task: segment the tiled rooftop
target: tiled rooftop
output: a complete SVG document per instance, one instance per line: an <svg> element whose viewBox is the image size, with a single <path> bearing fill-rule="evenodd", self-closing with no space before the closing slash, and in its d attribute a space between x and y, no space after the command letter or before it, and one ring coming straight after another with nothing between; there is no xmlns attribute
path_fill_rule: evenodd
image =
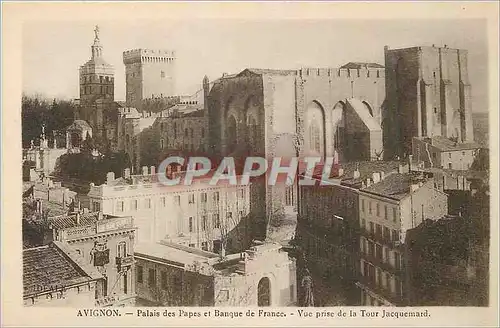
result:
<svg viewBox="0 0 500 328"><path fill-rule="evenodd" d="M357 62L350 62L342 66L341 67L341 68L346 69L353 69L372 68L384 68L384 66L380 64L375 63Z"/></svg>
<svg viewBox="0 0 500 328"><path fill-rule="evenodd" d="M296 75L296 70L276 69L267 69L251 68L247 68L249 69L245 69L242 73L246 71L252 72L252 73L260 75L265 75L263 74L272 75Z"/></svg>
<svg viewBox="0 0 500 328"><path fill-rule="evenodd" d="M348 162L339 164L339 167L343 169L343 174L339 178L338 173L338 169L332 168L330 176L331 179L337 178L340 179L343 184L350 185L357 185L368 178L372 178L372 174L376 172L384 172L384 174L388 174L392 172L397 172L401 162L397 161L363 161L359 162ZM317 179L321 179L323 169L323 165L316 165L313 176ZM357 169L360 174L359 178L354 179L354 173ZM304 168L299 171L304 173Z"/></svg>
<svg viewBox="0 0 500 328"><path fill-rule="evenodd" d="M362 189L364 191L395 199L400 200L406 197L410 193L412 181L412 173L391 173L379 182L371 185Z"/></svg>
<svg viewBox="0 0 500 328"><path fill-rule="evenodd" d="M80 214L80 222L81 223L77 224L77 219L76 214L66 215L53 217L49 218L49 223L53 228L58 229L64 229L74 227L78 225L84 226L85 225L89 225L96 222L99 217L99 212L88 213Z"/></svg>
<svg viewBox="0 0 500 328"><path fill-rule="evenodd" d="M77 284L84 283L93 279L56 245L53 243L49 245L33 248L23 250L23 286L24 284L23 296L28 297L32 295Z"/></svg>

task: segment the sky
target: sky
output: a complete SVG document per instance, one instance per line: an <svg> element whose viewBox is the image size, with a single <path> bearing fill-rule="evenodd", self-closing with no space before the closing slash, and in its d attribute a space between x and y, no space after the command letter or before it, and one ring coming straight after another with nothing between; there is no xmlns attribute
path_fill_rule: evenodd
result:
<svg viewBox="0 0 500 328"><path fill-rule="evenodd" d="M350 61L359 61L384 63L384 46L399 48L414 46L447 45L451 48L467 49L469 53L468 63L474 111L488 111L487 35L485 21L479 20L338 20L226 20L175 20L169 19L160 21L142 20L74 21L26 22L23 27L23 92L67 99L78 98L78 70L90 57L95 25L99 25L103 56L115 69L115 100L125 100L125 67L122 61L122 51L140 48L175 50L177 55L176 76L176 94L190 95L201 89L201 81L206 74L212 81L225 73L237 73L247 68L295 69L302 67L338 67Z"/></svg>

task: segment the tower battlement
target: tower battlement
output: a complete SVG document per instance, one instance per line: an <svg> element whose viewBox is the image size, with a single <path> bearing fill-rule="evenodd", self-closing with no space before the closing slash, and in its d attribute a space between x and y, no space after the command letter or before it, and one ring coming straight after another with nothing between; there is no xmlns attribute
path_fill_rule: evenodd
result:
<svg viewBox="0 0 500 328"><path fill-rule="evenodd" d="M366 78L375 79L385 79L385 68L375 68L369 67L367 68L302 68L297 71L297 75L301 77L326 77L338 79L368 79Z"/></svg>
<svg viewBox="0 0 500 328"><path fill-rule="evenodd" d="M159 62L169 62L175 60L176 56L175 51L168 50L154 49L136 49L123 52L123 60L124 64L136 63Z"/></svg>

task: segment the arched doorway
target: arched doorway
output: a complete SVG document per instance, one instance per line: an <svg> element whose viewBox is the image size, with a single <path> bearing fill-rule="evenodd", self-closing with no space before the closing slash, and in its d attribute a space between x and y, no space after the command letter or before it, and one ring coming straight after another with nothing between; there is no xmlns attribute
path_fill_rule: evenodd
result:
<svg viewBox="0 0 500 328"><path fill-rule="evenodd" d="M77 132L72 132L71 135L71 144L73 147L77 147L77 148L81 146L81 143L82 139L79 133Z"/></svg>
<svg viewBox="0 0 500 328"><path fill-rule="evenodd" d="M258 306L270 306L271 304L271 295L270 284L270 280L268 277L264 277L259 281L258 286Z"/></svg>

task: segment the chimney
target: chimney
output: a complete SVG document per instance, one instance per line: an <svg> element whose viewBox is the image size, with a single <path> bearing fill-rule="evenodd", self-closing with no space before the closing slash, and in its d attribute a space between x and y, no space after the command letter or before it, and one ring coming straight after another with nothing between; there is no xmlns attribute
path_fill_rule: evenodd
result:
<svg viewBox="0 0 500 328"><path fill-rule="evenodd" d="M115 173L113 172L109 172L108 171L107 176L106 184L108 184L112 183L115 179Z"/></svg>
<svg viewBox="0 0 500 328"><path fill-rule="evenodd" d="M354 179L358 179L360 177L360 173L358 169L356 169L353 173L353 177Z"/></svg>
<svg viewBox="0 0 500 328"><path fill-rule="evenodd" d="M100 211L98 213L98 218L97 219L98 221L103 220L103 213L104 212Z"/></svg>
<svg viewBox="0 0 500 328"><path fill-rule="evenodd" d="M81 219L81 215L79 210L76 214L76 224L79 225L80 225Z"/></svg>
<svg viewBox="0 0 500 328"><path fill-rule="evenodd" d="M343 168L339 167L338 171L338 175L339 177L343 176L344 172Z"/></svg>
<svg viewBox="0 0 500 328"><path fill-rule="evenodd" d="M402 164L399 164L398 169L398 173L400 174L404 173L403 166Z"/></svg>
<svg viewBox="0 0 500 328"><path fill-rule="evenodd" d="M380 180L384 180L385 176L385 172L383 171L381 171L380 174Z"/></svg>
<svg viewBox="0 0 500 328"><path fill-rule="evenodd" d="M409 155L408 158L409 171L412 171L412 165L413 159L413 155Z"/></svg>
<svg viewBox="0 0 500 328"><path fill-rule="evenodd" d="M142 175L148 175L148 168L147 166L143 166L142 169Z"/></svg>
<svg viewBox="0 0 500 328"><path fill-rule="evenodd" d="M126 168L124 171L124 178L126 179L130 178L130 168Z"/></svg>
<svg viewBox="0 0 500 328"><path fill-rule="evenodd" d="M374 172L372 175L373 183L375 184L379 182L380 182L380 173L378 172Z"/></svg>
<svg viewBox="0 0 500 328"><path fill-rule="evenodd" d="M150 169L150 173L151 175L155 175L156 173L156 171L155 166L151 166Z"/></svg>
<svg viewBox="0 0 500 328"><path fill-rule="evenodd" d="M229 74L225 72L224 72L222 75L222 77L225 77Z"/></svg>
<svg viewBox="0 0 500 328"><path fill-rule="evenodd" d="M372 183L371 179L369 178L367 178L366 181L366 187L370 187Z"/></svg>

